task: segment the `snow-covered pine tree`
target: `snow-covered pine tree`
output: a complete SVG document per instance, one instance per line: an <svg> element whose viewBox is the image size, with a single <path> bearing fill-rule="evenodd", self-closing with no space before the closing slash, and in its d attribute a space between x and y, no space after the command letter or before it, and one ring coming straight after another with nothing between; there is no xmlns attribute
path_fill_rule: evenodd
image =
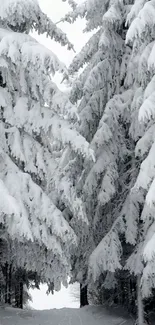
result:
<svg viewBox="0 0 155 325"><path fill-rule="evenodd" d="M90 31L94 30L94 34L78 55L74 59L68 70L71 75L83 68L83 71L73 85L70 98L72 103L78 102L78 111L80 120L78 124L78 129L83 136L91 143L91 146L95 152L96 161L88 163L75 157L72 166L70 166L69 174L71 178L75 175L80 179L75 185L78 192L81 198L85 203L87 216L89 221L89 231L85 237L80 238L81 242L81 247L74 258L73 269L73 278L85 283L85 279L87 272L89 256L101 239L108 233L117 217L127 196L128 190L131 186L129 183L133 152L133 142L128 135L128 131L130 124L130 114L129 107L133 97L133 92L128 89L132 82L132 70L127 75L127 67L131 51L130 47L125 45L125 38L126 30L125 26L126 6L120 1L108 1L104 2L99 0L93 1L87 1L84 2L65 17L64 19L71 23L75 21L77 17L86 17L86 27L85 31ZM105 262L105 267L96 274L95 279L100 275L102 271L111 271L120 266L118 255L116 253L120 251L120 245L117 233L114 233L112 237L114 261ZM97 272L97 259L92 265ZM107 245L110 245L108 237L107 237Z"/></svg>
<svg viewBox="0 0 155 325"><path fill-rule="evenodd" d="M130 107L131 115L131 120L129 132L135 144L135 157L132 165L133 171L131 175L133 184L122 210L121 218L125 218L125 233L126 241L135 247L133 252L127 261L125 268L129 270L131 274L135 275L137 279L138 324L144 324L144 308L143 299L150 298L153 293L151 290L155 288L154 265L155 267L154 250L154 185L154 95L154 75L155 71L154 64L154 44L155 40L153 32L155 24L154 13L154 1L149 2L145 1L142 3L139 1L135 1L127 16L126 24L129 26L126 37L126 42L132 49L128 69L129 73L133 75L133 81L129 87L134 93L132 103ZM133 173L137 174L136 179L133 175Z"/></svg>
<svg viewBox="0 0 155 325"><path fill-rule="evenodd" d="M154 268L155 266L154 235L154 179L155 175L154 170L154 150L155 146L154 139L154 126L155 128L154 113L155 70L154 53L155 36L153 32L155 25L154 11L155 5L154 1L145 1L141 3L140 1L135 1L127 17L127 23L129 26L126 41L132 48L131 64L135 66L134 75L134 87L136 91L134 100L133 107L138 117L138 126L143 128L143 131L139 140L136 145L135 154L141 163L138 175L133 190L137 195L141 195L143 198L140 210L140 218L135 220L137 223L137 237L135 250L127 262L127 268L136 275L138 280L139 306L139 323L142 322L143 317L143 305L142 298L147 298L152 295L152 291L155 287L155 279Z"/></svg>
<svg viewBox="0 0 155 325"><path fill-rule="evenodd" d="M83 116L80 130L92 144L97 146L96 152L97 160L94 165L83 168L84 180L84 193L87 189L87 201L91 197L89 204L89 217L93 213L96 223L96 216L108 219L103 221L105 236L92 254L90 260L90 273L96 281L103 272L108 271L106 280L110 284L109 272L112 274L124 265L124 241L136 247L124 267L137 276L138 302L139 308L138 323L142 325L144 321L142 297L148 297L151 293L155 283L154 272L154 191L154 89L154 29L155 25L154 12L154 1L137 1L130 7L128 2L122 9L123 16L122 23L118 24L118 14L115 9L122 5L114 1L107 4L97 0L84 2L81 8L76 8L73 14L66 17L68 21L76 19L77 15L85 16L88 21L86 29L89 30L95 26L99 29L70 67L70 71L76 71L86 63L87 65L80 77L73 87L71 101L81 100L79 106L80 115ZM113 31L118 34L122 32L122 39L126 39L126 47L123 41L123 52L117 38L115 38L119 55L117 74L117 79L111 74L116 87L118 79L118 88L113 89L108 78L104 84L102 77L105 71L102 56L98 64L95 54L98 50L98 42L97 35L100 39L102 23L106 36L103 40L108 44L104 53L106 57L107 76L115 61L115 56L111 47L113 43L109 36ZM113 91L110 95L111 99L107 98L105 103L94 100L92 105L92 97L101 91L103 85L108 95L108 86ZM95 113L101 102L102 118L98 128L100 116ZM112 57L110 68L108 68L109 52ZM102 65L100 75L96 68ZM102 10L102 6L106 6L106 14ZM102 152L104 159L99 161ZM129 24L126 38L126 29ZM107 222L110 222L108 231ZM99 239L99 233L97 229L97 236ZM105 163L109 156L108 164ZM122 242L122 236L126 235ZM108 24L104 25L105 19ZM96 122L97 126L93 127Z"/></svg>
<svg viewBox="0 0 155 325"><path fill-rule="evenodd" d="M54 283L54 288L59 288L62 281L66 282L69 271L69 256L76 243L76 235L63 216L62 212L57 207L53 187L53 177L58 171L58 163L62 148L72 147L73 152L78 153L80 157L92 158L92 150L89 149L89 145L85 140L76 130L74 131L71 123L76 117L76 108L69 102L67 94L61 92L51 79L51 75L58 71L67 73L66 68L53 53L42 46L28 34L32 30L36 30L39 34L43 33L71 49L72 47L66 36L41 10L36 0L7 0L0 5L0 104L1 108L0 119L0 223L6 238L1 240L6 243L6 249L7 253L0 266L2 269L5 263L12 264L15 270L21 268L35 272L47 283ZM79 206L78 202L73 203L73 211ZM83 218L82 212L78 218Z"/></svg>

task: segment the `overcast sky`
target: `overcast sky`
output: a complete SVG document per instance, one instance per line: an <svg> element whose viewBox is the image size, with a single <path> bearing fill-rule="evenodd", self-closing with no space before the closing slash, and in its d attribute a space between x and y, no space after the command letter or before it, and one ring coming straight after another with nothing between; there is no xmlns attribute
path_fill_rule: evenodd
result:
<svg viewBox="0 0 155 325"><path fill-rule="evenodd" d="M30 304L33 308L38 309L47 309L68 307L77 308L79 307L79 302L74 298L72 293L79 290L79 285L75 284L74 286L71 286L67 289L63 287L60 292L57 292L53 295L51 294L47 296L45 291L47 290L46 286L41 286L40 290L35 289L30 292L33 298L33 302ZM57 24L67 35L69 39L74 45L75 50L78 53L88 39L89 35L82 32L85 26L85 21L80 19L73 25L66 23ZM39 0L40 5L42 10L51 18L53 22L57 22L71 9L66 2L62 2L62 0ZM35 32L33 35L38 41L51 50L58 56L58 58L68 66L71 62L75 54L73 51L68 51L67 47L63 47L57 43L51 40L44 35L37 35ZM55 80L58 84L60 86L61 77L57 77ZM84 0L77 0L78 4Z"/></svg>

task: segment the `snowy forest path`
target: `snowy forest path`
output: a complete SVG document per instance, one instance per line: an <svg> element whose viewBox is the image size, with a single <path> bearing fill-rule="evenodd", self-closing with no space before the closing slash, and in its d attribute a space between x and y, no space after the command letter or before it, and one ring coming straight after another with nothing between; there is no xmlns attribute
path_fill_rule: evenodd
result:
<svg viewBox="0 0 155 325"><path fill-rule="evenodd" d="M33 310L22 310L10 308L9 307L5 308L0 308L0 325L132 325L134 321L127 319L123 316L119 316L115 313L109 312L101 307L90 306L80 309L65 308L61 309L55 309L39 311Z"/></svg>

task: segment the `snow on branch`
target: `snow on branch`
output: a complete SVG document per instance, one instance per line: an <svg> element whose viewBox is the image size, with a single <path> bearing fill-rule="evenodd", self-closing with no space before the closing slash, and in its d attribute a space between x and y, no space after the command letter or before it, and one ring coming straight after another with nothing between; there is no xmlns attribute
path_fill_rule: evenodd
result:
<svg viewBox="0 0 155 325"><path fill-rule="evenodd" d="M58 140L62 142L64 145L69 144L75 153L76 152L82 154L84 157L93 161L95 161L94 151L91 149L89 144L85 139L84 137L80 135L77 131L70 128L68 126L66 121L56 118L58 117L53 117L52 130L53 137Z"/></svg>
<svg viewBox="0 0 155 325"><path fill-rule="evenodd" d="M136 17L132 22L127 32L126 38L126 42L129 43L133 43L133 41L137 38L142 39L144 40L148 35L148 33L152 33L154 31L155 25L155 1L153 0L146 2ZM130 19L130 16L127 18Z"/></svg>
<svg viewBox="0 0 155 325"><path fill-rule="evenodd" d="M97 279L98 279L100 275L106 271L112 272L113 273L117 269L121 269L122 267L120 263L121 256L122 252L122 247L121 243L119 239L118 233L115 228L116 224L116 221L109 233L104 237L100 243L93 252L90 257L89 262L89 275L87 276L91 277L92 275L94 283ZM117 222L118 224L118 219Z"/></svg>
<svg viewBox="0 0 155 325"><path fill-rule="evenodd" d="M45 69L49 73L55 73L56 71L67 72L64 64L60 62L56 55L42 45L38 43L35 39L28 35L14 32L1 28L0 29L0 53L2 56L6 56L11 59L12 63L18 64L20 60L21 60L25 68L27 68L29 64L35 65L36 68L40 68L43 72Z"/></svg>
<svg viewBox="0 0 155 325"><path fill-rule="evenodd" d="M84 46L80 52L80 53L75 56L68 70L70 74L72 74L76 72L86 64L84 63L88 63L91 59L93 55L94 54L95 54L98 49L98 44L101 32L100 29L98 32L94 34Z"/></svg>
<svg viewBox="0 0 155 325"><path fill-rule="evenodd" d="M7 0L1 4L0 13L0 17L2 22L10 27L15 31L19 31L23 32L26 31L27 33L31 30L36 30L40 34L46 33L50 38L55 40L59 42L62 46L68 45L68 49L73 49L73 45L69 41L65 33L64 33L49 19L47 15L42 12L40 8L37 0Z"/></svg>
<svg viewBox="0 0 155 325"><path fill-rule="evenodd" d="M85 17L86 11L86 3L88 2L83 2L83 3L77 6L76 7L74 10L65 15L64 19L63 17L58 23L57 21L57 24L61 22L65 22L65 21L71 24L72 23L74 23L78 17L83 18Z"/></svg>

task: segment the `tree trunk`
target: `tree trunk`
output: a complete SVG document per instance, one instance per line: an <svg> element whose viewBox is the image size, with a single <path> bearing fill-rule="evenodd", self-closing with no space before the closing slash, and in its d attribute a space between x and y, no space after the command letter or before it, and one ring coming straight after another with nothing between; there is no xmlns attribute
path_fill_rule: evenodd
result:
<svg viewBox="0 0 155 325"><path fill-rule="evenodd" d="M5 303L8 303L8 263L6 263L5 266Z"/></svg>
<svg viewBox="0 0 155 325"><path fill-rule="evenodd" d="M23 284L24 283L20 282L20 291L19 304L19 308L23 309Z"/></svg>
<svg viewBox="0 0 155 325"><path fill-rule="evenodd" d="M144 309L141 290L140 283L141 277L139 274L137 277L137 307L138 321L138 325L144 325Z"/></svg>
<svg viewBox="0 0 155 325"><path fill-rule="evenodd" d="M19 287L18 282L15 286L15 307L18 308L19 308Z"/></svg>
<svg viewBox="0 0 155 325"><path fill-rule="evenodd" d="M83 287L81 283L80 285L80 308L85 306L89 304L88 302L87 291L87 286L85 286Z"/></svg>
<svg viewBox="0 0 155 325"><path fill-rule="evenodd" d="M11 298L12 284L12 268L10 264L9 269L8 284L8 291L9 289L8 296L8 302L11 306L12 299Z"/></svg>

